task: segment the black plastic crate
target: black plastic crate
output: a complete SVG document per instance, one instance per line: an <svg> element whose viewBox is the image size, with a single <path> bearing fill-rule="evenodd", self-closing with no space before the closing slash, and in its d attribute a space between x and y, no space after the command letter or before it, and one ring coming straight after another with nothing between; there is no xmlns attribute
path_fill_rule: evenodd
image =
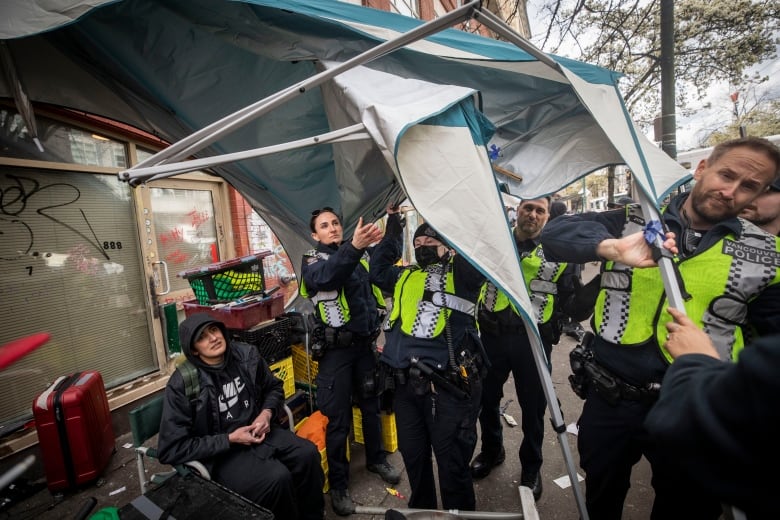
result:
<svg viewBox="0 0 780 520"><path fill-rule="evenodd" d="M255 345L266 362L271 364L291 355L290 331L292 320L287 317L281 316L272 321L262 323L250 329L229 329L231 337L239 341Z"/></svg>
<svg viewBox="0 0 780 520"><path fill-rule="evenodd" d="M284 317L290 319L290 335L289 340L291 344L302 343L305 341L305 335L307 331L307 324L306 322L307 316L299 312L290 311L280 315L280 317Z"/></svg>

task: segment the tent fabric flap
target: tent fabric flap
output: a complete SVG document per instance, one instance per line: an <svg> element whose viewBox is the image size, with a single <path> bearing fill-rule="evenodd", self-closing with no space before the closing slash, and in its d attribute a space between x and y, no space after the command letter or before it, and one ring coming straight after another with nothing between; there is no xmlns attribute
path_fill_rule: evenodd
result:
<svg viewBox="0 0 780 520"><path fill-rule="evenodd" d="M479 259L479 268L490 278L509 285L508 289L518 305L529 316L532 312L517 260L517 254L488 156L486 146L495 131L493 124L474 107L474 90L450 85L441 85L397 76L363 67L357 67L341 74L323 88L323 97L331 123L350 124L359 120L365 125L392 171L398 177L402 190L420 214L445 237L462 254L469 258ZM338 148L364 146L364 143L340 144Z"/></svg>
<svg viewBox="0 0 780 520"><path fill-rule="evenodd" d="M399 173L404 191L415 208L458 252L475 261L475 265L489 278L503 287L526 317L532 317L533 313L517 259L517 252L486 148L487 139L492 134L493 128L474 107L470 99L465 101L419 124L409 127L399 136L396 155Z"/></svg>

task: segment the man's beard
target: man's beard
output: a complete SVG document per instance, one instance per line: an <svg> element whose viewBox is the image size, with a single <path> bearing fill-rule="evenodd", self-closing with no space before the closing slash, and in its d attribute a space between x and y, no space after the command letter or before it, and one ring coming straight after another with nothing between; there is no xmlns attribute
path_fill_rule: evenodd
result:
<svg viewBox="0 0 780 520"><path fill-rule="evenodd" d="M526 235L533 237L539 233L541 229L541 225L538 223L525 222L518 225L519 229Z"/></svg>
<svg viewBox="0 0 780 520"><path fill-rule="evenodd" d="M755 212L752 212L753 216L754 217L747 219L758 227L762 227L774 221L776 217L765 216L761 216ZM747 217L742 216L746 219Z"/></svg>
<svg viewBox="0 0 780 520"><path fill-rule="evenodd" d="M717 210L711 210L707 203L711 200L714 201L721 200L714 196L706 193L700 194L693 192L691 194L691 207L698 217L708 223L713 225L725 220L735 217L739 214L742 208L736 209L733 205L728 207L728 202L724 201L723 209L719 211Z"/></svg>

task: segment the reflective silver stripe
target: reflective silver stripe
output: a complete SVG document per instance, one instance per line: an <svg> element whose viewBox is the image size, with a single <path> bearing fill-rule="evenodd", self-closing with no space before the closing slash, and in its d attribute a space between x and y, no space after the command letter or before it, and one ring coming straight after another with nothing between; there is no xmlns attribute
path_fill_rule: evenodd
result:
<svg viewBox="0 0 780 520"><path fill-rule="evenodd" d="M555 281L562 270L562 264L554 262L548 262L541 247L535 249L537 256L541 262L538 267L535 275L528 284L530 300L537 323L542 325L545 321L545 311L552 302L557 292L557 285ZM529 262L534 255L533 254L523 259L523 262Z"/></svg>
<svg viewBox="0 0 780 520"><path fill-rule="evenodd" d="M631 293L626 289L610 290L613 286L604 286L605 280L609 280L612 273L619 273L611 280L615 288L624 283L619 277L624 276L630 282L632 275L633 269L625 264L614 262L611 270L603 272L601 282L605 297L602 308L602 319L597 333L606 340L615 343L620 343L628 325L628 313ZM642 230L645 224L640 205L630 205L627 218L620 236L624 237Z"/></svg>
<svg viewBox="0 0 780 520"><path fill-rule="evenodd" d="M730 296L730 300L722 298L712 303L702 317L703 329L710 336L715 347L723 360L731 360L736 337L736 328L746 320L739 321L728 319L728 316L740 316L742 302L747 302L762 292L776 276L777 267L760 261L754 261L736 254L732 254L727 283L723 293ZM731 242L770 254L777 253L776 237L765 232L750 222L740 218L742 229L740 236Z"/></svg>
<svg viewBox="0 0 780 520"><path fill-rule="evenodd" d="M318 291L315 295L310 298L315 307L322 309L321 313L325 315L321 317L326 325L336 328L345 325L347 322L344 311L339 303L339 291ZM324 252L314 251L315 255L322 260L328 261L330 255ZM322 301L322 306L318 305Z"/></svg>
<svg viewBox="0 0 780 520"><path fill-rule="evenodd" d="M415 337L422 338L431 338L435 337L435 331L440 315L444 312L444 308L422 298L418 303L414 320L411 330L411 334ZM444 284L444 266L440 264L428 267L428 271L424 271L425 275L424 290L432 292L441 288Z"/></svg>
<svg viewBox="0 0 780 520"><path fill-rule="evenodd" d="M607 314L600 325L598 334L608 341L615 343L620 343L628 323L628 311L630 299L630 292L624 291L606 291L606 297L604 303L604 309ZM617 309L611 313L608 311L611 309Z"/></svg>
<svg viewBox="0 0 780 520"><path fill-rule="evenodd" d="M438 307L444 307L462 312L468 314L474 314L475 304L465 299L452 294L439 291L436 291L431 293L431 302Z"/></svg>
<svg viewBox="0 0 780 520"><path fill-rule="evenodd" d="M318 292L310 298L315 305L321 301L333 300L337 300L338 296L338 291L322 291Z"/></svg>
<svg viewBox="0 0 780 520"><path fill-rule="evenodd" d="M553 295L557 294L557 283L538 279L534 279L530 281L529 287L532 292L544 293Z"/></svg>
<svg viewBox="0 0 780 520"><path fill-rule="evenodd" d="M433 338L435 335L435 330L439 315L443 312L443 308L435 306L432 302L422 300L418 302L417 311L411 330L411 334L415 337L420 338Z"/></svg>
<svg viewBox="0 0 780 520"><path fill-rule="evenodd" d="M600 286L605 289L611 289L623 291L629 290L631 283L631 277L630 273L623 271L606 271L601 274Z"/></svg>
<svg viewBox="0 0 780 520"><path fill-rule="evenodd" d="M340 327L346 324L347 321L343 309L339 303L339 291L320 291L311 298L314 305L321 309L324 316L321 317L326 325L333 327Z"/></svg>
<svg viewBox="0 0 780 520"><path fill-rule="evenodd" d="M747 321L747 303L739 300L729 295L724 295L716 298L711 302L709 311L715 316L721 319L735 324L744 325Z"/></svg>

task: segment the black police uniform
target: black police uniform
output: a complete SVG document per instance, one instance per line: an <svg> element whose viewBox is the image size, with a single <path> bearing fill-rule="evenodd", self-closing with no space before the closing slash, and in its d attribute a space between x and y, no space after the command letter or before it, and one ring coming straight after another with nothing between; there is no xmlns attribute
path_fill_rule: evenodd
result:
<svg viewBox="0 0 780 520"><path fill-rule="evenodd" d="M578 448L581 466L586 474L586 504L591 517L605 520L621 518L624 500L629 488L632 467L644 455L651 464L653 475L652 484L656 493L651 518L719 518L721 511L719 501L709 491L690 481L673 455L657 447L644 428L643 423L653 401L623 397L611 404L589 384L586 399L579 422ZM603 239L620 237L628 214L624 209L599 213L586 213L571 217L561 217L546 225L540 237L548 259L582 263L597 260L596 247ZM597 334L592 344L594 361L617 377L621 385L630 384L634 388L645 388L647 384L661 382L668 366L654 338L643 344L627 346L612 343ZM673 198L663 215L664 223L677 235L681 259L707 250L729 233L740 234L743 227L738 218L724 220L704 233L694 236L686 225L680 209L688 193ZM780 332L780 292L778 286L771 286L748 304L747 321L760 335Z"/></svg>
<svg viewBox="0 0 780 520"><path fill-rule="evenodd" d="M365 251L356 249L349 241L337 246L318 244L316 251L327 255L327 261L315 255L304 255L301 272L308 294L313 295L317 292L343 289L350 312L350 320L339 329L351 333L351 340L347 344L336 337L333 345L327 345L323 356L319 361L318 372L315 383L317 387L317 406L328 419L326 442L330 488L336 490L347 490L349 481L349 462L347 458L347 439L352 423L352 404L354 395L361 411L367 465L380 464L386 461L386 453L383 448L379 415L379 402L375 392L364 392L364 381L373 381L376 370L375 340L381 321L366 269L359 263Z"/></svg>
<svg viewBox="0 0 780 520"><path fill-rule="evenodd" d="M393 404L398 431L399 448L403 457L411 488L409 508L438 509L431 452L436 456L443 509L475 510L476 502L469 465L476 443L476 423L479 411L481 392L480 372L483 359L474 316L452 310L449 319L449 337L456 353L456 363L462 363L460 353L465 352L469 362L467 384L454 377L449 367L447 331L431 339L411 337L400 330L401 318L397 319L392 330L385 332L385 345L379 360L395 389ZM385 236L372 254L371 265L371 281L385 291L392 292L404 270L394 265L401 256L402 240L398 215L389 215ZM485 278L461 256L450 259L456 296L475 303ZM439 263L428 267L442 269L445 264ZM412 363L412 358L420 359L418 364Z"/></svg>
<svg viewBox="0 0 780 520"><path fill-rule="evenodd" d="M503 445L502 426L499 413L504 384L512 372L518 402L522 412L521 424L523 437L519 450L519 457L522 469L521 479L523 484L533 488L543 461L542 453L546 399L536 367L530 342L524 327L523 319L510 307L498 312L480 311L480 335L491 365L483 385L482 408L479 419L480 424L482 460L491 467L500 455ZM560 339L560 321L562 304L574 293L577 280L577 271L568 264L556 282L557 290L553 315L548 322L539 327L549 371L552 348ZM538 239L515 241L521 257L533 251L538 246Z"/></svg>

